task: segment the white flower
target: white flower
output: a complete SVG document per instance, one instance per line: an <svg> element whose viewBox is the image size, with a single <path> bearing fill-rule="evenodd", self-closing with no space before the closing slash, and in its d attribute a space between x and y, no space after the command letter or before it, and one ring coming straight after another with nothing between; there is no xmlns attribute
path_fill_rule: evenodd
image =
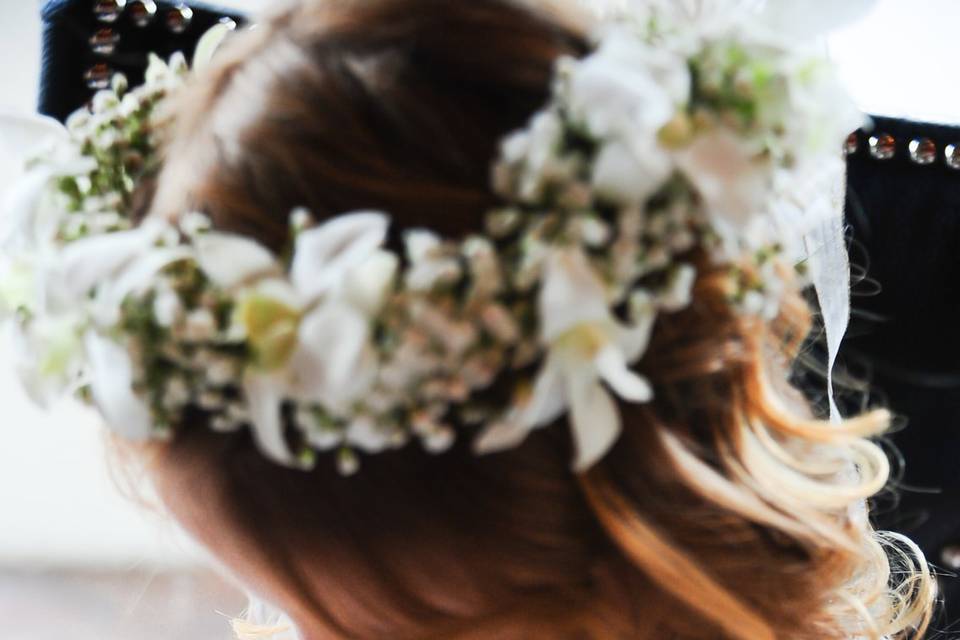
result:
<svg viewBox="0 0 960 640"><path fill-rule="evenodd" d="M535 116L528 127L507 137L501 145L502 160L505 164L502 170L514 172L510 178L518 180L516 185L501 185L501 191L509 191L514 188L519 198L524 201L534 201L541 197L544 188L551 180L564 174L564 164L558 159L563 133L563 122L555 111L542 111Z"/></svg>
<svg viewBox="0 0 960 640"><path fill-rule="evenodd" d="M631 139L641 135L651 139L655 138L661 128L673 118L679 108L689 101L691 81L686 59L667 50L649 45L628 30L612 29L604 37L598 50L588 57L571 65L567 90L572 119L583 123L591 135L599 139L618 138Z"/></svg>
<svg viewBox="0 0 960 640"><path fill-rule="evenodd" d="M461 276L462 272L459 262L454 256L450 255L439 236L431 231L416 229L405 232L404 239L406 252L410 265L405 276L405 283L408 289L416 291L429 291L440 284L445 284L453 282Z"/></svg>
<svg viewBox="0 0 960 640"><path fill-rule="evenodd" d="M673 162L671 156L656 144L655 139L650 139L640 148L636 148L642 143L637 140L637 146L633 147L622 141L616 140L603 144L593 164L592 183L597 194L621 204L630 205L641 205L663 185L673 169Z"/></svg>
<svg viewBox="0 0 960 640"><path fill-rule="evenodd" d="M689 306L693 296L693 286L695 282L697 273L694 266L686 264L680 264L669 275L666 286L657 299L659 308L668 312L677 312Z"/></svg>
<svg viewBox="0 0 960 640"><path fill-rule="evenodd" d="M0 261L0 319L8 316L22 308L35 310L38 296L37 265L35 260L25 256L10 256L5 260Z"/></svg>
<svg viewBox="0 0 960 640"><path fill-rule="evenodd" d="M84 345L91 392L98 409L110 428L126 439L142 441L150 437L153 424L153 417L146 403L135 392L133 387L135 369L127 347L94 331L89 331L84 337Z"/></svg>
<svg viewBox="0 0 960 640"><path fill-rule="evenodd" d="M168 284L165 286L158 286L154 300L153 309L154 318L158 325L165 328L170 328L179 320L183 313L183 304L177 292Z"/></svg>
<svg viewBox="0 0 960 640"><path fill-rule="evenodd" d="M64 126L51 118L0 113L0 190L3 194L0 205L0 246L9 247L18 243L30 246L39 241L51 240L64 213L62 204L50 201L49 186L58 177L84 175L97 167L93 158L83 158L72 144L68 133ZM46 162L27 170L27 160L43 156Z"/></svg>
<svg viewBox="0 0 960 640"><path fill-rule="evenodd" d="M513 446L531 430L548 425L569 409L571 426L577 450L573 466L576 471L585 471L604 455L617 439L621 428L620 417L613 399L602 384L606 383L619 397L632 402L647 402L653 395L646 380L627 367L645 351L649 331L648 327L624 327L617 322L610 310L605 288L592 269L586 256L578 249L555 249L547 261L539 303L542 339L548 348L545 364L538 375L531 395L510 419L484 434L475 446L483 453Z"/></svg>
<svg viewBox="0 0 960 640"><path fill-rule="evenodd" d="M191 397L191 392L186 382L182 376L174 376L168 380L163 394L162 403L165 410L172 411L179 410L189 402Z"/></svg>
<svg viewBox="0 0 960 640"><path fill-rule="evenodd" d="M379 426L374 419L366 416L360 416L353 420L346 429L345 438L346 444L371 454L380 453L392 447L393 436L392 432Z"/></svg>
<svg viewBox="0 0 960 640"><path fill-rule="evenodd" d="M299 329L296 346L286 366L288 391L291 396L301 401L321 404L332 411L343 413L349 411L350 407L372 385L376 370L376 357L370 341L370 319L360 310L348 304L331 302L304 317Z"/></svg>
<svg viewBox="0 0 960 640"><path fill-rule="evenodd" d="M713 224L721 234L729 229L734 234L750 220L763 213L769 193L771 170L769 161L759 157L756 151L732 131L724 127L718 127L709 132L696 136L688 146L676 152L677 165L703 199Z"/></svg>
<svg viewBox="0 0 960 640"><path fill-rule="evenodd" d="M271 458L286 464L296 464L282 437L281 401L290 399L322 405L329 410L345 414L372 384L376 374L376 361L370 339L371 317L381 308L392 289L398 262L379 249L386 237L388 219L382 213L360 212L339 217L298 234L289 281L268 274L275 272L275 261L266 249L242 242L243 238L209 233L198 238L199 263L219 286L246 286L239 291L235 322L239 334L249 342L257 355L258 366L248 369L243 386L251 406L251 419L260 444ZM250 256L251 262L244 264L242 256ZM231 248L243 254L231 256Z"/></svg>
<svg viewBox="0 0 960 640"><path fill-rule="evenodd" d="M298 235L290 275L292 283L303 298L313 299L343 286L350 272L373 256L385 242L389 221L383 213L364 211L340 216L318 227L303 232Z"/></svg>
<svg viewBox="0 0 960 640"><path fill-rule="evenodd" d="M48 317L36 317L24 324L14 322L10 325L12 344L12 355L15 371L29 398L40 407L47 408L67 394L80 380L83 351L77 316Z"/></svg>
<svg viewBox="0 0 960 640"><path fill-rule="evenodd" d="M228 21L224 20L210 28L201 36L197 43L193 57L191 67L195 72L199 72L210 66L215 54L229 34L236 29L236 24L232 21Z"/></svg>
<svg viewBox="0 0 960 640"><path fill-rule="evenodd" d="M253 240L236 235L217 232L209 232L197 236L194 240L195 255L200 269L218 286L227 290L232 289L252 279L279 274L279 268L275 256L267 249Z"/></svg>
<svg viewBox="0 0 960 640"><path fill-rule="evenodd" d="M211 340L216 335L217 329L217 323L215 318L209 310L201 308L192 311L187 314L184 320L184 324L182 338L189 342L203 342Z"/></svg>
<svg viewBox="0 0 960 640"><path fill-rule="evenodd" d="M670 152L662 147L658 140L659 132L689 100L690 77L686 59L663 49L649 46L632 33L612 28L605 36L599 49L586 59L568 65L567 99L572 119L584 125L591 136L601 143L592 168L592 184L599 195L629 205L643 204L663 183L671 173L673 164Z"/></svg>
<svg viewBox="0 0 960 640"><path fill-rule="evenodd" d="M61 250L47 276L46 291L54 308L71 309L84 304L94 290L110 291L111 302L119 305L125 295L138 290L147 285L155 274L172 260L185 256L184 250L175 250L171 253L158 251L155 245L166 226L162 223L147 222L133 230L93 236L73 242Z"/></svg>

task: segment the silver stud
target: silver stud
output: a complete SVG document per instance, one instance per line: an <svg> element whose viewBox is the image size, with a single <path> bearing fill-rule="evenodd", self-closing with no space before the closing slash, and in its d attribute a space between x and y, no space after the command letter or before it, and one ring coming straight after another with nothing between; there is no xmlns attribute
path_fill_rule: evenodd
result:
<svg viewBox="0 0 960 640"><path fill-rule="evenodd" d="M180 34L186 31L189 27L193 18L193 10L184 4L180 4L167 12L166 17L166 24L169 30L175 34Z"/></svg>
<svg viewBox="0 0 960 640"><path fill-rule="evenodd" d="M894 157L896 150L896 139L890 134L881 133L870 137L868 141L871 156L878 160L888 160Z"/></svg>
<svg viewBox="0 0 960 640"><path fill-rule="evenodd" d="M126 0L96 0L94 7L94 13L98 20L105 23L113 23L117 21L121 15L126 4Z"/></svg>
<svg viewBox="0 0 960 640"><path fill-rule="evenodd" d="M936 161L937 155L937 146L935 142L928 138L917 138L910 141L909 146L910 158L915 164L922 165L929 165Z"/></svg>
<svg viewBox="0 0 960 640"><path fill-rule="evenodd" d="M944 567L954 571L960 571L960 545L948 545L941 550L940 560Z"/></svg>
<svg viewBox="0 0 960 640"><path fill-rule="evenodd" d="M113 71L109 65L101 63L95 65L86 71L84 75L84 79L89 89L94 90L100 90L108 88L110 85Z"/></svg>
<svg viewBox="0 0 960 640"><path fill-rule="evenodd" d="M956 170L960 170L960 143L950 144L946 146L944 154L946 165L952 169Z"/></svg>
<svg viewBox="0 0 960 640"><path fill-rule="evenodd" d="M152 22L157 12L157 4L152 0L134 0L129 4L128 12L134 25L140 28L144 28Z"/></svg>
<svg viewBox="0 0 960 640"><path fill-rule="evenodd" d="M859 146L859 142L858 135L856 132L852 132L847 138L844 143L843 150L845 156L850 156L856 153Z"/></svg>
<svg viewBox="0 0 960 640"><path fill-rule="evenodd" d="M120 39L120 35L111 28L102 28L97 31L91 36L89 41L92 50L95 54L105 56L110 56L116 51L117 45Z"/></svg>

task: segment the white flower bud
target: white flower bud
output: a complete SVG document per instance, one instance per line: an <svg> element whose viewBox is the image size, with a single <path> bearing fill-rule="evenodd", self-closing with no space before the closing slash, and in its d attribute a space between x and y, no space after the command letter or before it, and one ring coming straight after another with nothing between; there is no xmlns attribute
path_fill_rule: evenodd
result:
<svg viewBox="0 0 960 640"><path fill-rule="evenodd" d="M202 409L208 411L213 411L223 408L224 400L223 396L217 392L209 390L203 390L197 398L197 405Z"/></svg>
<svg viewBox="0 0 960 640"><path fill-rule="evenodd" d="M697 273L695 268L691 265L683 264L673 270L668 279L667 288L658 296L657 300L660 308L668 312L675 312L686 308L692 302L692 292Z"/></svg>
<svg viewBox="0 0 960 640"><path fill-rule="evenodd" d="M171 287L165 287L158 290L154 299L153 310L154 319L159 326L165 328L170 328L179 320L183 312L183 306L179 296Z"/></svg>
<svg viewBox="0 0 960 640"><path fill-rule="evenodd" d="M312 226L315 221L310 211L305 208L299 207L291 211L290 222L291 227L296 234Z"/></svg>
<svg viewBox="0 0 960 640"><path fill-rule="evenodd" d="M337 459L337 467L340 474L347 477L354 475L359 469L359 459L354 451L347 449L342 449L338 452Z"/></svg>
<svg viewBox="0 0 960 640"><path fill-rule="evenodd" d="M424 446L429 453L437 454L445 452L451 448L455 440L455 432L449 425L439 425L431 432L426 435L423 439Z"/></svg>
<svg viewBox="0 0 960 640"><path fill-rule="evenodd" d="M230 384L236 381L237 375L237 368L234 362L228 358L214 355L205 370L208 381L215 386L222 387Z"/></svg>
<svg viewBox="0 0 960 640"><path fill-rule="evenodd" d="M581 216L577 221L577 226L579 235L583 243L587 246L593 248L598 248L606 245L609 241L612 234L608 225L598 218L591 216Z"/></svg>
<svg viewBox="0 0 960 640"><path fill-rule="evenodd" d="M118 112L124 119L129 118L135 114L141 107L141 102L134 94L126 94L120 102Z"/></svg>
<svg viewBox="0 0 960 640"><path fill-rule="evenodd" d="M229 433L238 430L242 425L223 415L217 415L212 418L210 422L210 428L214 431L220 433Z"/></svg>
<svg viewBox="0 0 960 640"><path fill-rule="evenodd" d="M741 305L743 312L749 315L762 315L766 306L766 300L762 293L752 290L745 293L742 300Z"/></svg>
<svg viewBox="0 0 960 640"><path fill-rule="evenodd" d="M203 342L208 341L215 337L217 330L217 325L216 320L211 312L207 309L198 309L191 312L186 316L183 329L183 335L185 339L190 342Z"/></svg>
<svg viewBox="0 0 960 640"><path fill-rule="evenodd" d="M499 341L503 343L510 344L514 342L519 338L520 332L517 323L508 310L502 304L494 303L486 306L481 313L481 318L484 328Z"/></svg>
<svg viewBox="0 0 960 640"><path fill-rule="evenodd" d="M208 231L212 228L212 222L208 216L199 212L190 212L183 215L179 221L179 227L184 234L189 237L193 237Z"/></svg>
<svg viewBox="0 0 960 640"><path fill-rule="evenodd" d="M184 379L178 375L170 378L167 382L162 401L164 409L173 412L182 409L190 400L190 390Z"/></svg>
<svg viewBox="0 0 960 640"><path fill-rule="evenodd" d="M91 113L85 109L80 109L69 116L66 122L67 129L74 133L77 133L86 128L89 124L91 120Z"/></svg>
<svg viewBox="0 0 960 640"><path fill-rule="evenodd" d="M111 90L101 90L96 93L92 100L92 111L96 114L101 114L120 105L120 100L115 92Z"/></svg>

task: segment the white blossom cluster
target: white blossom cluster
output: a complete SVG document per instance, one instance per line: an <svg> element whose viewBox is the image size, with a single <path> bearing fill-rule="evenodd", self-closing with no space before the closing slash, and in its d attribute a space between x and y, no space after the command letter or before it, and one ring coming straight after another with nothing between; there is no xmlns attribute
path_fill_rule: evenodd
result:
<svg viewBox="0 0 960 640"><path fill-rule="evenodd" d="M419 441L431 453L449 449L460 430L475 432L474 448L482 453L518 446L531 432L567 415L576 449L574 469L586 470L610 449L622 429L616 401L647 403L654 389L637 371L659 315L681 311L694 301L695 259L710 259L730 272L730 303L746 314L776 315L785 272L805 257L804 233L836 210L817 193L842 174L840 143L859 122L818 51L792 42L779 44L745 22L710 28L620 21L605 26L591 55L558 61L552 101L523 130L506 138L492 179L505 204L487 215L485 228L455 243L424 229L406 230L400 254L385 248L390 217L375 211L352 212L317 224L306 210L292 212L290 259L279 258L253 239L217 231L201 213L187 213L175 224L150 219L134 227L129 215L137 180L156 163L151 114L156 103L185 76L185 63L152 67L146 86L128 93L123 86L97 96L91 110L71 118L67 133L27 172L0 289L0 305L12 318L24 354L20 373L37 398L48 399L67 389L78 390L96 404L111 426L131 439L165 437L201 419L220 432L250 428L264 454L284 465L310 467L319 451L334 451L342 473L355 472L361 457Z"/></svg>

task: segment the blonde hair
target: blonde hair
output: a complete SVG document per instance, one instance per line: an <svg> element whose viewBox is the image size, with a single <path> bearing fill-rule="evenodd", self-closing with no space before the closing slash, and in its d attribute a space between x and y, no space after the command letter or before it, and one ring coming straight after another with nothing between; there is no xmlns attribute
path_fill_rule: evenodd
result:
<svg viewBox="0 0 960 640"><path fill-rule="evenodd" d="M242 545L249 559L272 568L285 603L330 637L716 638L763 639L921 638L928 624L937 589L921 553L907 538L871 530L865 502L888 482L889 465L884 451L871 439L887 429L891 416L881 409L835 424L815 419L802 397L785 382L812 322L808 305L795 289L774 321L762 322L731 314L724 277L701 256L690 256L701 266L692 307L659 323L640 367L656 388L654 403L623 408L625 431L611 453L587 473L576 477L568 469L571 445L566 429L542 429L516 450L478 459L464 443L440 457L409 449L376 457L353 479L341 478L324 464L308 474L280 468L262 459L246 433L217 434L187 425L159 451L151 471L168 503L190 503L221 536ZM152 207L157 216L198 208L223 228L248 233L277 248L286 234L286 211L305 205L321 218L364 206L387 209L402 226L427 226L452 236L469 231L498 200L489 188L488 169L499 139L520 125L545 101L555 60L587 48L580 35L550 19L501 0L374 0L367 2L305 2L281 11L235 42L173 108L176 122ZM280 630L240 625L240 638L269 637ZM243 111L244 126L222 127L220 117Z"/></svg>

